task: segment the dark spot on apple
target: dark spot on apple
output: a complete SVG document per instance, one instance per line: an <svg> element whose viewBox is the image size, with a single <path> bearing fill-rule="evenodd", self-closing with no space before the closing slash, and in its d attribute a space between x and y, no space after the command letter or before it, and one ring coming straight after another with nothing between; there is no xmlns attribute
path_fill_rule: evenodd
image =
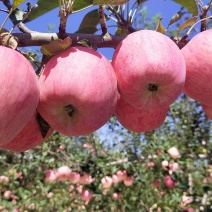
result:
<svg viewBox="0 0 212 212"><path fill-rule="evenodd" d="M156 84L149 84L148 89L148 90L153 92L158 90L158 85Z"/></svg>
<svg viewBox="0 0 212 212"><path fill-rule="evenodd" d="M68 105L67 104L66 109L70 117L72 117L75 111L75 109L72 105Z"/></svg>

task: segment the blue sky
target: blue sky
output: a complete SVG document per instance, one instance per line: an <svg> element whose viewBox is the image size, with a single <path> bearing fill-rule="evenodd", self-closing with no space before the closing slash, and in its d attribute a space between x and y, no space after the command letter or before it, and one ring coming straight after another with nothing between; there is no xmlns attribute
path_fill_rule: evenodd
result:
<svg viewBox="0 0 212 212"><path fill-rule="evenodd" d="M157 4L155 0L154 0L150 0L144 3L144 4L149 10L149 15L150 17L154 16L157 12L160 12L163 17L163 23L166 27L171 17L178 11L180 6L173 2L174 1L157 0ZM39 18L27 23L27 26L31 29L35 31L46 32L48 31L48 25L52 26L53 27L53 31L51 32L57 32L59 22L58 13L58 7L50 12L44 15ZM92 7L90 8L85 10L78 13L73 14L69 17L67 29L68 32L73 33L77 30L82 20L84 15L89 11L94 9L96 7ZM113 51L112 49L107 49L103 48L105 49L99 49L98 51L100 52L110 59ZM0 19L0 23L2 23L6 16L6 14L2 12L1 11ZM9 20L5 26L5 28L9 29L13 26ZM109 28L110 32L114 33L115 29L116 28ZM33 5L34 4L38 1L36 0L32 0L30 1ZM116 23L113 21L111 21L107 24L113 25ZM5 9L3 4L1 2L0 7L1 9ZM20 6L24 9L26 8L25 3L24 3ZM98 34L102 33L99 30Z"/></svg>

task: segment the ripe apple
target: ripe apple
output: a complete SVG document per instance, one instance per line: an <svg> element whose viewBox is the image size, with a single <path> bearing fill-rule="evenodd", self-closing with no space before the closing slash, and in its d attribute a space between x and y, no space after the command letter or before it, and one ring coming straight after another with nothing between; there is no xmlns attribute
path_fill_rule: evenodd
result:
<svg viewBox="0 0 212 212"><path fill-rule="evenodd" d="M52 134L53 130L51 127L48 130L45 136L43 135L40 129L40 127L37 121L37 112L35 112L30 120L17 136L8 143L4 144L5 145L0 146L0 148L8 150L15 152L21 152L34 148L34 147L39 145L42 143Z"/></svg>
<svg viewBox="0 0 212 212"><path fill-rule="evenodd" d="M169 188L175 188L176 187L176 183L175 182L171 177L172 176L166 176L164 181L166 186Z"/></svg>
<svg viewBox="0 0 212 212"><path fill-rule="evenodd" d="M212 81L212 64L211 60L212 48L212 42L211 38L212 34L212 30L207 30L198 34L191 39L186 46L184 46L181 50L184 56L186 64L186 78L184 88L183 90L186 95L195 100L207 105L212 105L212 91L211 87Z"/></svg>
<svg viewBox="0 0 212 212"><path fill-rule="evenodd" d="M34 70L32 66L29 62L23 55L16 51L12 49L6 47L0 46L0 60L1 66L0 70L1 74L0 81L0 112L0 145L6 144L14 138L23 128L29 121L33 115L35 111L39 101L39 91L38 80Z"/></svg>
<svg viewBox="0 0 212 212"><path fill-rule="evenodd" d="M117 77L118 85L118 90L122 97L131 105L136 108L143 109L155 109L168 108L176 99L181 93L184 85L186 73L184 58L180 50L170 38L158 32L150 30L141 30L130 34L121 42L120 42L115 51L112 59L112 63Z"/></svg>
<svg viewBox="0 0 212 212"><path fill-rule="evenodd" d="M112 66L107 58L94 50L84 47L73 47L66 50L53 57L46 65L39 79L40 89L40 102L38 106L38 110L42 117L56 130L65 135L72 136L82 135L90 133L102 127L110 118L114 112L116 106L117 96L117 80Z"/></svg>
<svg viewBox="0 0 212 212"><path fill-rule="evenodd" d="M135 108L129 104L119 95L118 97L117 106L114 114L118 121L120 122L123 127L131 131L139 133L148 131L153 130L160 127L163 123L165 119L168 112L169 108L164 108L156 110L152 110L140 109Z"/></svg>
<svg viewBox="0 0 212 212"><path fill-rule="evenodd" d="M203 104L202 103L202 107L203 111L209 119L212 119L212 104L211 106Z"/></svg>

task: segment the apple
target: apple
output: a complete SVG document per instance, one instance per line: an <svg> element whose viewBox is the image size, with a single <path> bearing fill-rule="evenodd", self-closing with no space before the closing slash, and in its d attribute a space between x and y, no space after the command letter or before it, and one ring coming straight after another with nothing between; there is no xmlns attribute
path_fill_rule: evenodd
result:
<svg viewBox="0 0 212 212"><path fill-rule="evenodd" d="M17 136L8 143L4 144L5 145L0 146L0 148L8 150L15 152L23 152L27 150L31 149L41 144L52 134L53 130L54 129L49 126L49 127L45 135L42 135L42 133L40 129L40 127L37 121L37 116L38 116L37 112L35 112L30 120Z"/></svg>
<svg viewBox="0 0 212 212"><path fill-rule="evenodd" d="M94 50L82 46L78 47L73 47L62 52L53 57L46 65L39 79L40 91L40 101L38 106L38 110L41 115L54 129L63 134L69 136L75 136L88 134L102 127L112 116L115 110L117 98L117 80L112 66L108 59Z"/></svg>
<svg viewBox="0 0 212 212"><path fill-rule="evenodd" d="M177 147L172 147L168 149L167 152L171 158L176 159L180 158L181 156L179 151Z"/></svg>
<svg viewBox="0 0 212 212"><path fill-rule="evenodd" d="M122 126L128 130L138 133L149 131L160 127L163 123L165 119L168 112L169 108L164 108L156 110L139 109L135 108L129 104L119 95L118 96L117 106L114 114L115 116Z"/></svg>
<svg viewBox="0 0 212 212"><path fill-rule="evenodd" d="M175 182L171 177L172 176L166 176L164 181L166 186L169 188L175 188L176 187L176 183Z"/></svg>
<svg viewBox="0 0 212 212"><path fill-rule="evenodd" d="M7 47L0 46L0 61L1 65L0 72L1 70L0 85L0 112L0 145L5 144L14 139L17 134L22 130L24 126L28 123L36 109L39 101L39 91L38 80L34 70L32 66L29 62L23 55L16 51Z"/></svg>
<svg viewBox="0 0 212 212"><path fill-rule="evenodd" d="M212 91L211 87L212 81L212 64L211 60L212 48L212 42L211 38L212 34L212 30L206 30L198 34L191 39L181 50L185 59L186 65L186 78L184 87L183 91L186 95L195 100L207 105L212 105Z"/></svg>
<svg viewBox="0 0 212 212"><path fill-rule="evenodd" d="M211 106L203 104L201 104L202 106L203 111L209 119L212 119L212 104Z"/></svg>
<svg viewBox="0 0 212 212"><path fill-rule="evenodd" d="M122 97L132 106L139 109L155 109L168 108L178 97L181 93L184 85L186 74L185 62L182 54L180 50L172 40L166 36L158 32L150 30L141 30L130 34L121 42L119 44L114 52L112 60L112 64L117 77L118 85L118 90Z"/></svg>

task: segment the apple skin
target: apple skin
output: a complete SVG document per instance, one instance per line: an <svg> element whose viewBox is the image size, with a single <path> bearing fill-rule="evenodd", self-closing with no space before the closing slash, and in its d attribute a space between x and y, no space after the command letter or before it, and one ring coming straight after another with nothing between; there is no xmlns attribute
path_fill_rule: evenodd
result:
<svg viewBox="0 0 212 212"><path fill-rule="evenodd" d="M166 36L158 32L150 30L141 30L130 34L118 45L113 55L112 62L117 78L118 84L118 90L124 99L135 108L144 109L160 109L169 107L181 93L184 85L186 73L184 58L180 50L172 40Z"/></svg>
<svg viewBox="0 0 212 212"><path fill-rule="evenodd" d="M39 100L39 90L38 79L32 66L29 62L23 55L16 51L12 49L6 47L0 46L0 58L1 66L0 70L1 74L0 81L0 112L0 145L6 144L14 138L23 128L29 121L33 115L37 107Z"/></svg>
<svg viewBox="0 0 212 212"><path fill-rule="evenodd" d="M166 186L167 187L171 189L175 188L176 187L176 183L175 182L171 177L172 176L166 176L164 180L164 182Z"/></svg>
<svg viewBox="0 0 212 212"><path fill-rule="evenodd" d="M184 56L186 64L186 78L184 87L183 91L186 95L195 100L207 105L212 105L212 91L211 87L212 81L212 64L211 60L212 48L212 39L211 41L212 34L212 30L207 30L198 34L191 39L181 50Z"/></svg>
<svg viewBox="0 0 212 212"><path fill-rule="evenodd" d="M33 148L41 144L52 134L53 130L54 129L50 127L45 137L42 136L39 125L38 124L36 116L37 116L37 112L35 112L32 117L31 119L23 129L19 133L13 140L8 143L4 145L0 146L1 149L9 150L15 152L23 152Z"/></svg>
<svg viewBox="0 0 212 212"><path fill-rule="evenodd" d="M203 111L209 119L212 119L212 106L207 105L203 104L201 104L202 106Z"/></svg>
<svg viewBox="0 0 212 212"><path fill-rule="evenodd" d="M163 108L158 110L154 110L138 109L133 107L129 104L119 95L118 96L117 106L114 114L117 119L121 124L122 126L128 130L138 133L149 131L160 127L163 123L165 119L168 112L169 108Z"/></svg>
<svg viewBox="0 0 212 212"><path fill-rule="evenodd" d="M76 136L88 134L95 131L108 122L115 110L117 99L117 80L112 66L108 59L94 50L81 46L79 47L73 47L62 52L52 58L46 65L39 79L40 91L40 101L38 107L38 111L41 115L54 129L63 134L69 136Z"/></svg>

